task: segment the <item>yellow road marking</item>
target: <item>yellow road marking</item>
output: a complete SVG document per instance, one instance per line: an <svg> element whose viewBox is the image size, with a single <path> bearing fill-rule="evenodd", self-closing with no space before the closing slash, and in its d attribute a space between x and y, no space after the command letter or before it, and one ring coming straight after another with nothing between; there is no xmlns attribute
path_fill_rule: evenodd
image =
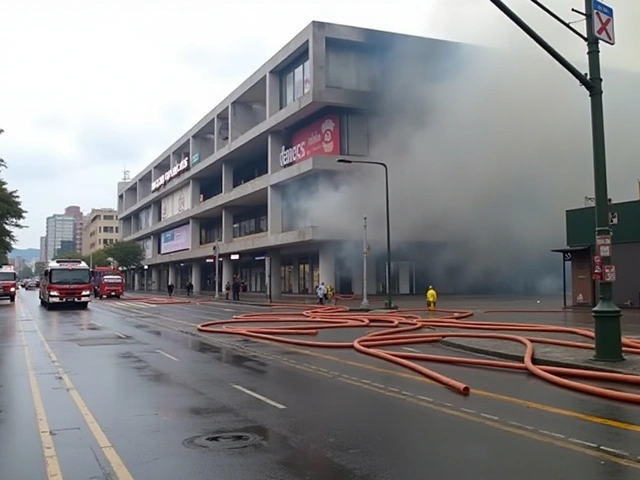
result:
<svg viewBox="0 0 640 480"><path fill-rule="evenodd" d="M117 453L86 404L78 392L47 342L36 322L34 320L34 325L37 333L52 363L56 369L64 384L100 448L109 462L115 475L118 480L133 480L132 476Z"/></svg>
<svg viewBox="0 0 640 480"><path fill-rule="evenodd" d="M492 392L473 388L471 393L473 394L496 400L514 404L524 407L590 422L629 431L640 432L640 425L589 415L578 412L529 401ZM417 374L405 373L345 359L281 343L266 340L251 338L250 341L272 345L281 349L303 354L347 365L416 381L436 385L440 384ZM196 324L159 315L153 316L194 328ZM232 347L234 345L200 334L202 338ZM146 321L136 318L136 320L157 325L157 323Z"/></svg>
<svg viewBox="0 0 640 480"><path fill-rule="evenodd" d="M36 415L40 438L44 455L46 475L48 480L62 480L63 478L60 466L54 445L53 439L48 422L45 410L33 366L24 330L20 324L19 328L24 346L24 352L33 402Z"/></svg>

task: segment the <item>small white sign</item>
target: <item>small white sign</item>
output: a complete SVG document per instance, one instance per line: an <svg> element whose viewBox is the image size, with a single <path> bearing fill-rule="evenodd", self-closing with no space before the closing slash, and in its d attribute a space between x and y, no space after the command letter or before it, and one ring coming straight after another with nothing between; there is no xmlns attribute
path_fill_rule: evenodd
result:
<svg viewBox="0 0 640 480"><path fill-rule="evenodd" d="M596 37L600 40L611 45L615 45L614 16L613 9L598 0L594 0L593 5L593 12L594 16L593 21L593 26Z"/></svg>

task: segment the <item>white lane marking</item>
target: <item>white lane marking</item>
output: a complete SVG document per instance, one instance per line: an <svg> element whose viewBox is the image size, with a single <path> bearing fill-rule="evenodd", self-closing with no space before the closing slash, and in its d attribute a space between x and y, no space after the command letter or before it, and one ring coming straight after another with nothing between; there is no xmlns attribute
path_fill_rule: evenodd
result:
<svg viewBox="0 0 640 480"><path fill-rule="evenodd" d="M93 322L93 324L98 326L102 326L104 325L100 323L95 321L91 321L92 324Z"/></svg>
<svg viewBox="0 0 640 480"><path fill-rule="evenodd" d="M568 441L586 446L594 448L597 448L598 446L599 445L589 442L588 442L573 438L568 438Z"/></svg>
<svg viewBox="0 0 640 480"><path fill-rule="evenodd" d="M480 415L486 418L493 420L498 420L499 418L495 416L483 413L480 414Z"/></svg>
<svg viewBox="0 0 640 480"><path fill-rule="evenodd" d="M426 401L433 402L434 400L432 398L423 396L418 396L418 398Z"/></svg>
<svg viewBox="0 0 640 480"><path fill-rule="evenodd" d="M119 337L124 339L128 337L127 336L119 332L115 331L113 332Z"/></svg>
<svg viewBox="0 0 640 480"><path fill-rule="evenodd" d="M624 451L607 447L603 446L599 446L600 449L607 452L616 454L624 456L629 456L629 453Z"/></svg>
<svg viewBox="0 0 640 480"><path fill-rule="evenodd" d="M561 434L548 431L544 430L539 430L539 432L544 434L558 438L566 438L565 436Z"/></svg>
<svg viewBox="0 0 640 480"><path fill-rule="evenodd" d="M416 353L420 353L420 351L416 349L408 347L402 347L403 349L407 351Z"/></svg>
<svg viewBox="0 0 640 480"><path fill-rule="evenodd" d="M180 361L179 359L159 349L156 349L155 351L160 354L164 356L177 362Z"/></svg>
<svg viewBox="0 0 640 480"><path fill-rule="evenodd" d="M270 405L280 409L285 409L287 407L257 393L247 389L239 385L231 383L230 386L264 402Z"/></svg>
<svg viewBox="0 0 640 480"><path fill-rule="evenodd" d="M474 410L466 408L462 408L461 406L460 410L461 410L468 413L473 414L475 414L478 413Z"/></svg>
<svg viewBox="0 0 640 480"><path fill-rule="evenodd" d="M535 428L530 426L526 425L516 422L512 421L508 421L508 423L514 426L528 429L529 430L535 430Z"/></svg>
<svg viewBox="0 0 640 480"><path fill-rule="evenodd" d="M400 391L399 389L391 387L387 387L388 389L392 391L397 392L399 393Z"/></svg>
<svg viewBox="0 0 640 480"><path fill-rule="evenodd" d="M232 309L222 308L223 311L231 312L235 311Z"/></svg>

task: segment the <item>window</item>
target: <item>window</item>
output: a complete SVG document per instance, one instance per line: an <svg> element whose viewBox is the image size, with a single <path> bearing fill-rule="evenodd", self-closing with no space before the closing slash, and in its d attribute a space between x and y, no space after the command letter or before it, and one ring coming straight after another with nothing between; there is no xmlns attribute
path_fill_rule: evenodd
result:
<svg viewBox="0 0 640 480"><path fill-rule="evenodd" d="M266 208L266 206L260 208L254 209L249 213L240 214L234 216L233 231L233 238L238 238L259 233L267 232L268 226Z"/></svg>
<svg viewBox="0 0 640 480"><path fill-rule="evenodd" d="M220 220L210 219L202 219L200 225L200 244L203 245L213 243L217 240L222 240L222 226Z"/></svg>
<svg viewBox="0 0 640 480"><path fill-rule="evenodd" d="M281 75L281 107L283 108L292 103L310 91L311 74L308 53L306 53L293 62L290 67L286 68Z"/></svg>
<svg viewBox="0 0 640 480"><path fill-rule="evenodd" d="M266 157L234 168L233 173L233 187L236 187L268 173L268 166Z"/></svg>
<svg viewBox="0 0 640 480"><path fill-rule="evenodd" d="M114 220L114 215L104 215L103 218L103 220Z"/></svg>
<svg viewBox="0 0 640 480"><path fill-rule="evenodd" d="M101 233L102 233L102 228L100 225L98 228L98 232Z"/></svg>
<svg viewBox="0 0 640 480"><path fill-rule="evenodd" d="M103 233L115 233L115 227L111 226L107 226L103 227Z"/></svg>
<svg viewBox="0 0 640 480"><path fill-rule="evenodd" d="M115 228L115 232L116 234L119 233L119 228L117 225Z"/></svg>
<svg viewBox="0 0 640 480"><path fill-rule="evenodd" d="M358 156L364 156L368 155L369 139L369 127L368 118L363 115L347 114L340 117L340 130L341 150L345 155Z"/></svg>

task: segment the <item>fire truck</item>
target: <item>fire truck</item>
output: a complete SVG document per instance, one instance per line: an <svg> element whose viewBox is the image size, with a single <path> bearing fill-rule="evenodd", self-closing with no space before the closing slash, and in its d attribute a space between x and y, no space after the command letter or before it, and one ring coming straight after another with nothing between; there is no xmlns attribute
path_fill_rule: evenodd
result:
<svg viewBox="0 0 640 480"><path fill-rule="evenodd" d="M104 297L113 297L120 298L124 293L124 279L120 272L117 268L107 267L95 267L92 272L92 286L94 297L101 299Z"/></svg>
<svg viewBox="0 0 640 480"><path fill-rule="evenodd" d="M15 302L16 294L18 288L17 279L17 274L14 269L13 265L2 265L0 268L0 298L9 298L10 302L13 303Z"/></svg>
<svg viewBox="0 0 640 480"><path fill-rule="evenodd" d="M41 277L39 295L41 304L48 309L55 305L65 304L70 305L76 305L83 309L88 307L88 305L91 300L91 271L88 265L82 260L68 259L52 260L44 270Z"/></svg>

